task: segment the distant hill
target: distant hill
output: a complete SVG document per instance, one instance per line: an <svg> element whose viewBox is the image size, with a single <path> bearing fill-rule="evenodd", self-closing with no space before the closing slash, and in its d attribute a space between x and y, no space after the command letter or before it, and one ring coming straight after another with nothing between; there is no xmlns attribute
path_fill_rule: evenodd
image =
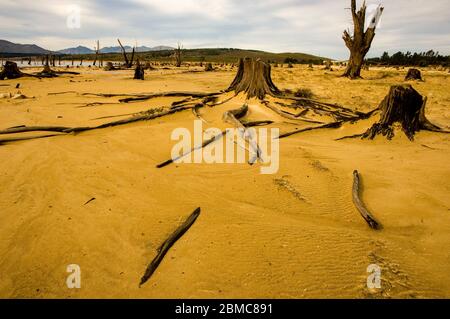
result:
<svg viewBox="0 0 450 319"><path fill-rule="evenodd" d="M331 60L328 58L302 53L272 53L263 51L228 48L205 48L203 49L183 49L183 61L190 62L198 62L203 61L219 63L235 63L241 58L248 57L257 58L274 63L288 63L288 61L292 63L309 64L307 63L322 64L324 60ZM173 48L167 49L163 49L166 47L159 47L159 50L149 50L149 48L145 48L143 53L140 46L139 51L139 56L140 60L155 61L173 61ZM118 46L114 53L103 53L103 59L113 61L122 61L123 59L120 48ZM93 59L93 55L79 55L74 58L82 58L86 60ZM71 56L67 56L66 59L71 59Z"/></svg>
<svg viewBox="0 0 450 319"><path fill-rule="evenodd" d="M0 40L0 54L8 54L6 55L15 54L21 55L28 54L34 54L38 55L45 54L49 53L50 51L44 49L36 45L32 44L18 44L14 43L4 40Z"/></svg>
<svg viewBox="0 0 450 319"><path fill-rule="evenodd" d="M259 58L265 61L268 61L276 63L284 63L288 60L293 63L321 63L325 60L330 60L330 59L313 55L302 53L276 53L254 50L249 50L230 48L206 48L202 49L197 49L183 50L183 60L197 62L199 61L234 63L241 58L249 57L252 58ZM172 51L164 50L163 51L153 52L149 52L142 54L145 59L164 60L171 59Z"/></svg>
<svg viewBox="0 0 450 319"><path fill-rule="evenodd" d="M86 47L82 46L77 46L79 47L69 48L57 51L58 53L65 54L70 54L74 55L81 54L94 54L95 52L95 51Z"/></svg>
<svg viewBox="0 0 450 319"><path fill-rule="evenodd" d="M141 47L137 47L137 52L147 52L156 51L169 50L173 50L174 48L166 46L158 46L154 47L140 46ZM115 46L113 47L105 47L100 50L101 53L121 53L122 51L120 46ZM130 46L124 46L125 51L128 52L132 52L132 47Z"/></svg>

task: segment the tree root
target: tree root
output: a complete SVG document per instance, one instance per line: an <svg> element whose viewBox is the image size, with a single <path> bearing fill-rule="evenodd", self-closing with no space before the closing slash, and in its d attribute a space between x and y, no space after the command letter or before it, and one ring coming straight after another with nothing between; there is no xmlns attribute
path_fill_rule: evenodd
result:
<svg viewBox="0 0 450 319"><path fill-rule="evenodd" d="M292 120L299 120L310 123L321 124L325 124L322 122L317 121L309 119L308 119L302 116L305 112L303 111L297 114L292 114L292 113L281 110L276 107L272 105L267 101L262 101L261 103L282 117Z"/></svg>
<svg viewBox="0 0 450 319"><path fill-rule="evenodd" d="M366 221L371 228L377 230L383 229L380 223L376 221L376 220L367 209L364 204L360 198L360 179L359 174L357 170L356 169L353 173L354 179L352 191L352 195L354 204L362 216Z"/></svg>
<svg viewBox="0 0 450 319"><path fill-rule="evenodd" d="M157 250L158 252L157 256L154 258L147 268L145 272L140 281L139 287L146 283L150 278L161 262L166 254L176 241L183 236L186 232L194 223L199 216L201 211L200 206L187 218L185 222L176 229L174 233L171 234Z"/></svg>
<svg viewBox="0 0 450 319"><path fill-rule="evenodd" d="M137 97L132 97L118 100L122 103L136 102L149 100L154 98L167 97L194 97L198 98L207 97L218 95L222 93L222 92L211 93L191 92L165 92L161 93L156 93L144 95L137 95ZM128 96L126 95L121 95L124 96Z"/></svg>

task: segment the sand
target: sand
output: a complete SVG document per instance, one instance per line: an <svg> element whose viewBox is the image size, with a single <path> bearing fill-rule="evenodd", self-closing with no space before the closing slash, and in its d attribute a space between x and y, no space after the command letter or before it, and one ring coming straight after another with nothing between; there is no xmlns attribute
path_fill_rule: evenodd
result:
<svg viewBox="0 0 450 319"><path fill-rule="evenodd" d="M168 159L174 142L169 139L172 130L179 127L192 128L195 117L189 110L155 120L78 134L16 142L0 146L0 298L394 298L449 298L450 230L450 140L447 134L419 132L413 143L400 133L391 142L384 139L334 141L339 137L364 131L372 124L372 119L345 125L341 129L319 130L292 136L280 141L280 169L276 175L261 175L258 164L175 164L158 170L155 165ZM21 125L85 126L104 123L113 119L91 120L100 117L136 112L170 104L176 98L161 98L133 104L115 104L79 107L88 102L117 102L117 98L86 97L75 94L51 95L47 93L67 91L109 93L184 91L214 92L228 87L236 72L229 67L213 72L188 73L186 68L146 72L146 81L132 81L132 71L107 72L88 67L79 69L82 75L45 79L25 78L0 82L0 93L16 93L15 84L20 83L20 93L36 98L22 100L0 99L0 129ZM365 111L375 108L393 85L402 82L407 70L375 69L363 73L365 80L353 81L338 77L340 71L326 72L317 67L312 72L302 65L292 69L273 68L273 81L281 89L310 88L318 99ZM428 96L427 117L437 125L450 129L450 74L424 69L425 82L411 83L421 94ZM139 289L139 281L159 246L195 208L201 206L202 212L195 224L171 249L151 279ZM351 194L353 169L359 169L364 187L363 200L384 227L382 231L372 231L353 206ZM200 111L210 127L230 127L221 121L222 112L242 106L244 99L239 97L221 106ZM270 119L280 122L288 122L253 100L250 104L251 119ZM368 289L366 269L371 263L381 266L382 289ZM81 289L68 289L66 267L77 263L81 269ZM283 132L312 125L278 123L273 125ZM34 136L46 133L28 133Z"/></svg>

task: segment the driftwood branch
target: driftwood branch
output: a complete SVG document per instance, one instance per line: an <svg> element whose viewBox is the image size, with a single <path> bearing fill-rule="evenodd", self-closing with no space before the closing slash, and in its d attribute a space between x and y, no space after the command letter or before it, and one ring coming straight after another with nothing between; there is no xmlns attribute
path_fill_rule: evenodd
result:
<svg viewBox="0 0 450 319"><path fill-rule="evenodd" d="M185 222L176 229L175 232L170 235L158 249L158 253L156 257L152 261L147 268L144 274L141 279L139 286L141 286L148 281L163 259L166 254L176 241L183 236L186 232L193 224L196 220L200 214L201 209L199 207L187 218Z"/></svg>
<svg viewBox="0 0 450 319"><path fill-rule="evenodd" d="M367 209L364 204L360 198L360 179L359 174L357 170L356 169L353 173L354 178L352 192L353 201L356 207L362 216L366 221L372 229L379 230L382 228L381 224L378 222L376 220Z"/></svg>
<svg viewBox="0 0 450 319"><path fill-rule="evenodd" d="M309 127L302 129L289 132L282 134L278 137L279 139L284 138L301 133L308 131L319 129L332 128L339 128L342 124L342 122L332 122L334 123L330 123L318 126L313 127Z"/></svg>

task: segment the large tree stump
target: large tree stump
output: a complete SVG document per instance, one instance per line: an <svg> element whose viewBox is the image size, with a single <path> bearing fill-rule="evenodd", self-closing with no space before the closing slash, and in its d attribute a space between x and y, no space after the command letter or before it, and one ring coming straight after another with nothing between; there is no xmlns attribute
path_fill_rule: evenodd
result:
<svg viewBox="0 0 450 319"><path fill-rule="evenodd" d="M413 68L412 68L410 69L409 69L405 78L405 81L414 80L418 80L423 81L421 74L421 71L417 69Z"/></svg>
<svg viewBox="0 0 450 319"><path fill-rule="evenodd" d="M439 132L444 131L427 120L425 116L425 109L427 98L423 98L411 85L396 85L391 87L389 93L380 104L379 108L381 111L380 121L376 123L361 136L364 138L373 139L378 135L386 136L390 141L394 136L394 129L393 125L398 122L401 126L403 131L410 140L413 140L416 132L422 129Z"/></svg>
<svg viewBox="0 0 450 319"><path fill-rule="evenodd" d="M44 69L38 73L37 72L37 76L42 77L50 78L53 77L57 77L57 75L51 68L49 62L49 56L47 55L45 59L45 62Z"/></svg>
<svg viewBox="0 0 450 319"><path fill-rule="evenodd" d="M15 62L7 61L3 67L3 69L0 73L0 80L4 80L5 78L10 79L15 79L24 76L24 73L21 72Z"/></svg>
<svg viewBox="0 0 450 319"><path fill-rule="evenodd" d="M236 76L227 91L233 91L237 94L244 91L247 95L247 98L251 98L256 97L262 100L268 94L273 96L281 94L280 90L276 87L271 78L271 68L270 64L265 63L259 59L246 58L244 59L240 59L238 71Z"/></svg>

